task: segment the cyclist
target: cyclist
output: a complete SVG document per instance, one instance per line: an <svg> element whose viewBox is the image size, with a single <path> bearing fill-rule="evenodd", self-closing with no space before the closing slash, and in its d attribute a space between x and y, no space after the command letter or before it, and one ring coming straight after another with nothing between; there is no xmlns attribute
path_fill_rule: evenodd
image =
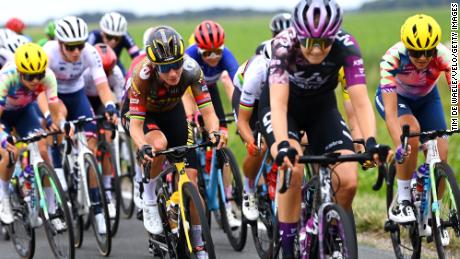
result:
<svg viewBox="0 0 460 259"><path fill-rule="evenodd" d="M266 83L267 73L271 55L271 41L268 41L264 48L263 55L256 55L251 58L240 66L233 80L235 87L233 94L232 103L234 113L237 119L237 126L239 134L244 142L248 153L243 163L243 171L246 177L243 196L243 214L248 220L253 221L258 218L258 211L253 189L256 175L263 158L263 152L258 147L253 133L256 129L256 123L258 120L258 105L261 92L263 87ZM269 147L274 141L267 140Z"/></svg>
<svg viewBox="0 0 460 259"><path fill-rule="evenodd" d="M67 16L56 21L56 36L57 40L47 42L43 47L47 53L49 60L49 68L55 72L58 83L58 95L67 108L67 119L70 120L76 119L81 116L90 117L94 115L87 97L84 91L84 72L88 69L93 79L100 98L105 107L105 113L111 122L116 124L116 114L117 112L112 93L107 82L107 78L103 69L101 58L98 54L97 50L86 41L88 37L88 30L86 22L82 19L74 16ZM84 126L88 140L88 146L94 152L96 148L96 127L95 123L89 123ZM104 219L98 204L95 215L99 233L106 234ZM59 148L53 147L52 150L54 166L57 172L62 172L62 168ZM96 183L90 180L90 194L92 202L98 202L98 191L96 188ZM110 215L114 215L115 213L113 204L108 206ZM63 180L64 189L66 189L65 180Z"/></svg>
<svg viewBox="0 0 460 259"><path fill-rule="evenodd" d="M16 34L11 34L8 38L4 40L3 45L4 46L0 46L0 67L3 67L7 62L11 62L14 61L14 54L17 48L22 45L30 41L24 36Z"/></svg>
<svg viewBox="0 0 460 259"><path fill-rule="evenodd" d="M357 42L352 35L340 29L343 13L336 1L302 0L295 7L293 13L293 26L277 35L272 46L272 57L269 68L269 88L264 88L259 106L267 108L269 100L272 115L264 118L272 123L264 126L264 131L274 133L276 145L272 145L271 151L277 162L284 169L288 166L293 168L291 185L287 192L279 195L278 203L279 223L283 258L293 258L293 245L297 230L297 223L299 219L303 165L291 160L292 156L302 152L299 142L298 130L304 130L308 136L313 154L322 154L328 152L339 152L344 155L353 153L352 139L345 123L337 108L334 88L336 88L339 69L343 66L349 94L358 118L359 125L366 140L366 148L371 151L376 150L377 146L375 135L375 119L367 93L363 62ZM351 222L353 218L351 207L357 184L358 170L356 163L342 163L334 167L337 176L332 183L336 186L336 202L349 212Z"/></svg>
<svg viewBox="0 0 460 259"><path fill-rule="evenodd" d="M6 28L16 33L16 34L23 35L28 38L29 41L33 40L32 39L31 37L23 34L23 32L26 27L25 23L20 19L15 17L8 19L6 23L5 24L5 28Z"/></svg>
<svg viewBox="0 0 460 259"><path fill-rule="evenodd" d="M46 36L45 38L41 38L37 43L41 46L43 46L47 41L54 40L55 38L55 29L56 27L55 22L54 20L47 22L47 25L44 30Z"/></svg>
<svg viewBox="0 0 460 259"><path fill-rule="evenodd" d="M411 204L411 178L417 163L417 152L410 152L410 150L418 150L419 142L418 138L410 138L409 143L409 152L406 153L402 149L400 138L402 125L406 124L410 126L411 131L445 130L447 127L437 87L437 81L443 71L450 87L450 75L451 71L450 52L445 46L440 43L441 37L441 28L434 18L423 14L418 14L408 18L401 27L401 41L392 46L384 55L380 64L380 84L376 94L376 106L379 113L386 123L387 127L396 149L395 158L400 161L407 156L403 164L396 164L398 182L398 203L389 213L389 218L398 223L412 222L416 220ZM447 161L448 145L447 139L438 138L438 148L441 160ZM419 234L425 236L431 235L431 229L429 225Z"/></svg>
<svg viewBox="0 0 460 259"><path fill-rule="evenodd" d="M238 63L229 49L224 46L225 32L221 25L216 22L209 20L204 20L194 30L195 44L187 48L186 53L198 63L203 71L205 81L207 86L217 115L220 121L220 125L221 131L227 132L227 124L225 121L225 114L217 86L217 82L220 78L229 99L232 97L234 88L232 80L238 68ZM232 205L229 201L226 205L227 217L231 228L239 227L240 223L232 211ZM225 192L227 196L231 196L232 188L229 182L224 182L225 187ZM230 172L224 169L224 179L230 179L227 176ZM190 107L190 103L185 98L186 108Z"/></svg>
<svg viewBox="0 0 460 259"><path fill-rule="evenodd" d="M292 14L283 12L284 13L279 13L273 16L269 24L269 27L272 33L272 38L276 37L280 32L290 27L291 27L291 15ZM258 54L263 54L265 44L271 41L271 39L263 42L257 47L255 53Z"/></svg>
<svg viewBox="0 0 460 259"><path fill-rule="evenodd" d="M125 68L122 63L120 57L122 50L126 49L131 57L131 58L135 58L139 53L139 49L132 38L127 31L128 24L124 16L116 12L112 12L104 14L100 21L100 30L95 30L91 31L87 41L92 45L94 45L97 43L104 43L110 46L114 50L117 55L118 60L117 64L122 70L123 74L126 74Z"/></svg>
<svg viewBox="0 0 460 259"><path fill-rule="evenodd" d="M0 72L0 121L5 126L4 130L0 128L1 155L0 166L0 205L0 220L6 224L13 223L13 214L9 198L9 182L15 167L8 168L9 158L8 151L14 153L16 158L18 153L15 146L8 143L6 140L13 128L20 137L27 137L29 133L41 130L41 126L34 108L33 103L36 99L41 107L46 107L41 110L44 112L48 111L48 105L54 125L63 125L65 118L58 112L63 107L58 103L57 90L57 84L55 76L52 70L47 68L48 62L46 53L40 46L34 43L26 43L18 48L14 55L14 61L7 64ZM45 139L38 142L40 154L47 163L51 164L49 159ZM51 200L55 198L52 188L49 185L44 187L47 200ZM62 222L57 218L51 222L58 230L63 228ZM50 213L55 213L56 207L52 207L53 202L50 202Z"/></svg>
<svg viewBox="0 0 460 259"><path fill-rule="evenodd" d="M139 151L139 156L145 161L152 161L151 179L158 175L162 167L164 156L151 158L147 154L148 150L163 150L168 147L184 145L191 141L191 132L187 122L181 98L185 91L190 86L198 106L203 115L206 126L213 141L221 136L219 129L218 121L213 108L210 95L204 82L202 71L196 62L184 54L184 43L182 37L172 28L168 26L157 26L150 34L146 49L147 57L135 67L129 90L129 97L124 103L122 110L122 115L127 118L126 127ZM144 206L143 219L146 230L153 234L158 234L162 232L162 224L156 202L155 181L149 181L144 187ZM191 152L188 156L187 174L196 186L196 169L197 163L195 153ZM192 236L201 236L201 226L197 224L197 216L192 210L192 231L198 234ZM193 247L202 249L202 240L192 240ZM220 137L219 148L225 143L225 137Z"/></svg>

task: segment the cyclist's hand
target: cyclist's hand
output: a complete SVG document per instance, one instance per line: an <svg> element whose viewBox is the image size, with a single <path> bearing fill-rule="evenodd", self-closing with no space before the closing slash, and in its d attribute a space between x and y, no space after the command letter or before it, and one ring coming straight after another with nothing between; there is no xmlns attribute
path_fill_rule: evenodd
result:
<svg viewBox="0 0 460 259"><path fill-rule="evenodd" d="M404 150L402 146L403 145L399 145L396 150L395 153L394 157L396 162L398 162L400 164L404 163L405 159L405 158L409 156L411 152L411 147L408 143L407 148L407 150Z"/></svg>
<svg viewBox="0 0 460 259"><path fill-rule="evenodd" d="M108 103L105 107L105 115L108 121L112 123L113 124L117 124L118 118L117 111L116 107L114 103Z"/></svg>
<svg viewBox="0 0 460 259"><path fill-rule="evenodd" d="M154 155L152 146L148 145L143 145L138 151L137 158L142 161L142 164L144 164L147 162L153 162L153 159Z"/></svg>
<svg viewBox="0 0 460 259"><path fill-rule="evenodd" d="M5 132L2 132L1 135L2 135L0 138L1 147L5 150L12 153L17 154L18 152L18 151L15 145L14 146L15 139L13 135L12 139L13 137L13 144L11 144L8 140L9 135Z"/></svg>
<svg viewBox="0 0 460 259"><path fill-rule="evenodd" d="M214 131L210 133L209 136L210 141L215 145L217 145L217 149L219 150L220 149L224 146L226 142L225 137L220 131Z"/></svg>
<svg viewBox="0 0 460 259"><path fill-rule="evenodd" d="M369 160L365 161L362 165L362 169L366 170L372 168L376 167L376 165L377 165L375 161L371 160Z"/></svg>
<svg viewBox="0 0 460 259"><path fill-rule="evenodd" d="M390 155L391 151L389 147L385 145L378 145L374 137L371 137L366 140L365 147L366 145L366 151L371 154L374 161L377 165L381 164L383 160L386 162L388 156ZM386 157L381 157L379 156L383 155Z"/></svg>
<svg viewBox="0 0 460 259"><path fill-rule="evenodd" d="M246 148L249 155L254 156L258 156L260 153L260 151L257 145L253 143L246 143Z"/></svg>
<svg viewBox="0 0 460 259"><path fill-rule="evenodd" d="M66 133L65 129L65 125L67 124L70 125L70 129L67 135L71 137L72 139L75 133L75 125L73 123L65 121L66 120L62 120L60 123L59 130L65 133Z"/></svg>
<svg viewBox="0 0 460 259"><path fill-rule="evenodd" d="M291 147L290 146L288 141L283 141L278 144L278 153L275 160L277 165L280 166L285 169L288 168L293 168L296 161L296 158L298 154L297 150Z"/></svg>

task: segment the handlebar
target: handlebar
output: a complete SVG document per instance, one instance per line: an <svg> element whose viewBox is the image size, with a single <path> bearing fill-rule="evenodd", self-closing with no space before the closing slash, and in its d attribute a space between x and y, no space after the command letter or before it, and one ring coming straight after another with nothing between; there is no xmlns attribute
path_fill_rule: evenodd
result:
<svg viewBox="0 0 460 259"><path fill-rule="evenodd" d="M188 145L184 145L170 148L160 151L152 151L151 154L146 153L148 156L153 157L161 155L166 155L171 162L177 161L175 162L180 161L186 156L189 151L194 150L198 148L214 145L211 141L206 141L199 144Z"/></svg>
<svg viewBox="0 0 460 259"><path fill-rule="evenodd" d="M460 129L456 130L437 130L421 132L414 132L410 133L409 125L404 125L403 128L403 132L401 136L401 140L404 144L405 140L407 143L408 138L415 137L422 137L430 139L430 140L435 139L438 137L442 137L446 135L449 136L455 134L460 133Z"/></svg>

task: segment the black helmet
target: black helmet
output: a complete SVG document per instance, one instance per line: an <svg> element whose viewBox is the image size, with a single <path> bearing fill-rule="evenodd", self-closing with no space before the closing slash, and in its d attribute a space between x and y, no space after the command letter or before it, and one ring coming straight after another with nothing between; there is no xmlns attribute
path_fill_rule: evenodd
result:
<svg viewBox="0 0 460 259"><path fill-rule="evenodd" d="M146 44L146 50L147 56L152 63L157 64L166 64L173 63L179 60L183 59L184 53L184 42L181 36L177 31L170 27L162 25L154 28L150 33L147 38Z"/></svg>

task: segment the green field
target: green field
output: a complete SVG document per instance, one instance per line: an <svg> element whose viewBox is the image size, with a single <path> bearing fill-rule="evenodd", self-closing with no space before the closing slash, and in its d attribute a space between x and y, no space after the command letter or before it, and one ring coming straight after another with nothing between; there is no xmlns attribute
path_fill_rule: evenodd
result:
<svg viewBox="0 0 460 259"><path fill-rule="evenodd" d="M429 10L355 13L346 14L344 21L344 28L355 36L360 45L366 67L369 96L372 102L379 78L379 60L388 48L399 40L400 27L408 16L418 13L423 13L433 16L440 24L444 33L442 42L450 41L449 25L450 9L446 8L434 8ZM271 17L265 17L244 17L220 19L215 19L225 28L226 36L226 45L234 54L241 64L252 55L257 45L271 36L268 27L268 23ZM370 189L376 178L375 170L365 172L360 172L360 182L358 195L354 204L358 227L362 230L372 230L381 231L385 215L384 190L377 193ZM140 47L142 44L142 34L147 27L163 24L171 25L181 33L186 41L194 28L201 20L197 19L190 21L159 21L129 23L129 31ZM449 161L455 170L460 168L460 148L455 144L460 143L460 136L455 136L451 138ZM449 99L449 91L444 76L441 77L439 86L443 101L448 125L450 122ZM391 144L386 127L382 119L377 115L378 138L379 142ZM241 162L245 151L238 137L230 136L230 145ZM41 35L41 28L33 28L26 31L37 40ZM221 90L222 97L229 113L231 106ZM124 64L129 64L129 59L125 53L123 58ZM98 24L93 24L90 28L95 28ZM234 127L229 131L234 133Z"/></svg>

